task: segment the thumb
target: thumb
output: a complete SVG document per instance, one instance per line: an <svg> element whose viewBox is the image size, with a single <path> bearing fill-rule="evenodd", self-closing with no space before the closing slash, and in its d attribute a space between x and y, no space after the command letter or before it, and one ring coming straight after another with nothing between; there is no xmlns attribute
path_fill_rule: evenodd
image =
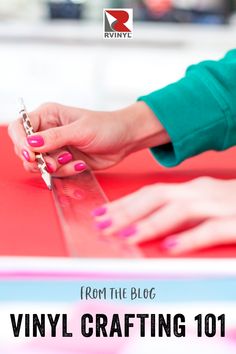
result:
<svg viewBox="0 0 236 354"><path fill-rule="evenodd" d="M69 124L64 126L52 128L42 131L36 133L32 135L27 137L27 144L32 151L46 153L63 147L67 145L73 145L76 141L76 132L75 128L73 124Z"/></svg>

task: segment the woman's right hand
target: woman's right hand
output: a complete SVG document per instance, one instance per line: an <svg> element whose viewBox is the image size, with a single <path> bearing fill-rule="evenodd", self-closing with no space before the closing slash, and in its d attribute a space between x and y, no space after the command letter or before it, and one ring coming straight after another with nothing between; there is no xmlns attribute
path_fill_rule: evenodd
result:
<svg viewBox="0 0 236 354"><path fill-rule="evenodd" d="M88 167L95 170L104 169L115 165L131 152L144 148L168 142L169 138L158 120L146 104L142 102L138 102L128 107L120 110L109 112L101 112L65 106L53 103L45 104L29 114L31 122L34 128L35 134L27 138L23 127L22 119L19 119L9 125L9 134L15 146L15 150L18 156L23 160L24 166L29 171L34 172L38 171L37 164L35 161L35 152L44 153L49 172L56 176L66 176L81 172Z"/></svg>

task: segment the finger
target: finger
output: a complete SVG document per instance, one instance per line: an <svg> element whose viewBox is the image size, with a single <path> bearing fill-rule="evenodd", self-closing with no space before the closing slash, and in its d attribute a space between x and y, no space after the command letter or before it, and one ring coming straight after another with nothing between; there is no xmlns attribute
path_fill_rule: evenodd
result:
<svg viewBox="0 0 236 354"><path fill-rule="evenodd" d="M44 155L45 159L48 169L49 173L51 173L55 174L57 171L59 169L65 165L69 163L74 161L76 164L76 160L78 162L84 161L86 165L90 166L91 159L88 158L85 154L81 152L76 148L71 147L66 150L64 149L59 149L48 154Z"/></svg>
<svg viewBox="0 0 236 354"><path fill-rule="evenodd" d="M53 151L65 147L63 146L79 144L77 130L75 123L74 123L63 126L52 128L36 133L31 136L27 137L26 143L31 150L44 153Z"/></svg>
<svg viewBox="0 0 236 354"><path fill-rule="evenodd" d="M182 204L178 202L172 202L167 204L161 208L137 223L136 224L135 231L132 236L128 241L130 244L134 244L149 241L153 239L160 238L168 234L175 232L182 227L187 223L197 222L195 221L201 220L202 216L198 214L198 209L196 209L190 205ZM122 230L120 233L120 236L126 236L126 230Z"/></svg>
<svg viewBox="0 0 236 354"><path fill-rule="evenodd" d="M85 171L88 170L88 165L82 160L76 160L71 162L70 162L63 166L62 166L55 172L53 174L54 177L61 177L72 176Z"/></svg>
<svg viewBox="0 0 236 354"><path fill-rule="evenodd" d="M50 128L48 127L58 126L60 123L60 107L63 106L53 103L44 104L34 111L29 113L30 121L34 131L43 130ZM18 156L22 158L22 157L27 158L29 156L30 162L35 160L34 152L33 154L32 149L29 149L26 139L26 134L22 122L22 118L20 118L15 121L9 124L8 129L9 134L15 146L18 148L17 151ZM27 151L28 154L22 154L23 149Z"/></svg>
<svg viewBox="0 0 236 354"><path fill-rule="evenodd" d="M38 165L36 161L35 162L31 162L23 161L23 165L26 171L35 173L36 172L40 172ZM44 156L44 160L45 158L47 172L51 174L55 172L56 168L54 167L54 163L55 163L53 159L48 156Z"/></svg>
<svg viewBox="0 0 236 354"><path fill-rule="evenodd" d="M58 149L58 150L49 154L45 155L44 156L47 165L47 169L49 173L56 173L57 170L61 167L67 164L72 161L74 159L72 154L70 151L63 149Z"/></svg>
<svg viewBox="0 0 236 354"><path fill-rule="evenodd" d="M236 217L230 218L214 219L205 222L200 225L189 230L176 235L174 235L166 239L163 243L163 248L167 251L172 254L178 254L186 252L189 252L208 247L210 247L222 244L236 243Z"/></svg>
<svg viewBox="0 0 236 354"><path fill-rule="evenodd" d="M29 172L35 173L39 173L39 169L37 163L35 162L30 163L28 162L23 162L23 165L26 171Z"/></svg>
<svg viewBox="0 0 236 354"><path fill-rule="evenodd" d="M136 222L145 217L154 211L162 207L165 203L169 202L173 198L174 198L177 190L175 185L159 184L155 184L141 189L125 197L101 207L93 211L96 223L98 229L102 230L104 234L110 235L116 233L135 222Z"/></svg>
<svg viewBox="0 0 236 354"><path fill-rule="evenodd" d="M12 140L15 147L15 151L18 156L19 157L24 161L31 162L35 161L35 154L28 147L26 141L26 135L25 131L23 127L22 121L23 120L19 119L16 121L11 123L8 127L8 131L9 135Z"/></svg>

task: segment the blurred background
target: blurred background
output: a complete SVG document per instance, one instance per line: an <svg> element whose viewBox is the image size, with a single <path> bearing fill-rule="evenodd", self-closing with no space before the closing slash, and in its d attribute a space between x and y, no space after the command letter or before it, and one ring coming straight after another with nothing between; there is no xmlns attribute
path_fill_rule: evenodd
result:
<svg viewBox="0 0 236 354"><path fill-rule="evenodd" d="M226 51L234 47L236 28L236 0L105 0L101 1L85 0L30 0L1 0L0 7L0 124L15 119L18 109L17 98L23 95L29 109L33 109L41 103L47 101L56 101L61 103L95 109L115 109L133 102L138 96L159 88L180 78L188 65L206 59L217 59L224 55ZM134 8L134 40L103 40L103 8L120 7Z"/></svg>

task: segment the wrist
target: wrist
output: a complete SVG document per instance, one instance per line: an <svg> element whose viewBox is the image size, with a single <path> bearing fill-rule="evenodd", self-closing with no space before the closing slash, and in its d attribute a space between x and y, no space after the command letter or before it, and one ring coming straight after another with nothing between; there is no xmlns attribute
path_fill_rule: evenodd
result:
<svg viewBox="0 0 236 354"><path fill-rule="evenodd" d="M124 109L120 112L128 133L129 137L129 152L132 152L146 148L150 148L156 146L162 145L171 141L166 131L158 119L153 112L146 103L140 101Z"/></svg>

